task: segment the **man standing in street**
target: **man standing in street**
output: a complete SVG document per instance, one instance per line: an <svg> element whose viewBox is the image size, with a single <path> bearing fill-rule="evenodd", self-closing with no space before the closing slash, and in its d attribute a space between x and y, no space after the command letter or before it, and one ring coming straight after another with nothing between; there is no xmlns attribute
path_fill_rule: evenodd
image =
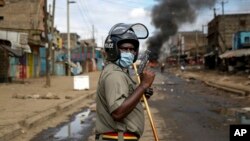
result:
<svg viewBox="0 0 250 141"><path fill-rule="evenodd" d="M141 76L141 83L138 85L133 81L129 74L128 69L137 59L139 50L139 43L138 39L145 39L148 35L148 31L146 27L142 24L129 24L119 23L112 27L105 41L104 50L105 50L107 63L105 67L100 76L98 84L96 100L97 105L96 134L96 140L99 141L117 140L118 141L138 141L141 136L142 136L144 128L144 109L141 102L141 99L144 93L150 87L153 82L155 75L153 72L145 70ZM137 29L139 28L140 35L137 35ZM143 31L145 32L143 35Z"/></svg>

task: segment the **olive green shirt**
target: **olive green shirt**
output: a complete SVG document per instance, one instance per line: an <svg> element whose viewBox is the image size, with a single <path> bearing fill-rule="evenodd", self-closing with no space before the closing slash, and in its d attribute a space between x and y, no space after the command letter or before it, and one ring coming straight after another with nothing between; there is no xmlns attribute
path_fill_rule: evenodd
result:
<svg viewBox="0 0 250 141"><path fill-rule="evenodd" d="M110 114L114 111L132 94L136 87L136 83L131 79L128 73L124 72L120 67L113 63L109 63L102 72L99 79L97 91L96 101L97 107L96 132L97 134L101 133L110 132L133 132L141 136L143 132L144 128L144 110L141 102L137 104L137 105L121 122L115 121Z"/></svg>

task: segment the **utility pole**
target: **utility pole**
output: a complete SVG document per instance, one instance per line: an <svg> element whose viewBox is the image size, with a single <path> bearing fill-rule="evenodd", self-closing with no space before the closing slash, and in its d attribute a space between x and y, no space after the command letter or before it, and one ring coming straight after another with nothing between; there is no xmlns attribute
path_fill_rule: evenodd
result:
<svg viewBox="0 0 250 141"><path fill-rule="evenodd" d="M92 27L92 33L93 43L96 43L95 42L95 28L93 24ZM92 49L92 58L94 61L95 57L95 46L93 46ZM95 44L93 44L93 45L94 45Z"/></svg>
<svg viewBox="0 0 250 141"><path fill-rule="evenodd" d="M222 1L221 3L222 7L222 15L224 15L224 7L225 3L228 3L223 0Z"/></svg>
<svg viewBox="0 0 250 141"><path fill-rule="evenodd" d="M181 51L181 37L182 35L180 33L176 36L178 36L178 44L177 42L178 46L178 59L177 57L178 62L177 62L179 67L180 63L180 59Z"/></svg>
<svg viewBox="0 0 250 141"><path fill-rule="evenodd" d="M196 44L196 65L198 62L198 50L199 46L198 41L198 30L196 30L195 40Z"/></svg>
<svg viewBox="0 0 250 141"><path fill-rule="evenodd" d="M221 2L222 6L222 15L224 15L224 1Z"/></svg>
<svg viewBox="0 0 250 141"><path fill-rule="evenodd" d="M49 14L47 11L47 0L45 0L45 7L44 5L45 9L44 8L45 16L45 33L46 39L48 46L46 50L46 87L50 87L51 85L51 79L50 74L51 76L50 72L51 68L50 65L52 58L51 60L52 56L51 58L52 50L52 43L54 36L54 16L55 4L55 0L53 0L53 8L52 19L50 18L48 18L50 13L51 13L51 4L49 7ZM52 23L50 29L51 29L49 32L48 21L51 21ZM49 35L51 36L48 36Z"/></svg>
<svg viewBox="0 0 250 141"><path fill-rule="evenodd" d="M228 3L223 0L222 1L221 3L222 7L222 16L221 20L223 24L223 40L225 41L225 45L226 43L226 26L224 12L224 7L225 3ZM226 45L224 51L225 50L227 50ZM222 42L223 42L223 41L222 40Z"/></svg>
<svg viewBox="0 0 250 141"><path fill-rule="evenodd" d="M53 2L52 7L53 5L52 12L52 25L51 23L52 29L51 28L52 39L56 39L55 38L55 33L54 28L55 30L54 26L55 12L55 10L56 0L53 0ZM50 54L52 54L51 59L52 57L52 74L54 74L54 51L52 50L53 42L52 43L53 40L49 43L51 43L50 48Z"/></svg>
<svg viewBox="0 0 250 141"><path fill-rule="evenodd" d="M69 23L70 25L69 20L69 4L70 4L69 0L67 0L67 38L68 52L68 75L69 77L71 73L70 68L71 57L70 48L70 28L68 27L70 27Z"/></svg>
<svg viewBox="0 0 250 141"><path fill-rule="evenodd" d="M46 82L45 86L48 87L50 87L50 76L49 72L50 74L49 69L50 69L49 66L49 51L48 46L49 48L48 44L49 40L48 37L49 39L48 34L48 19L47 4L47 0L45 0L44 5L44 10L45 22L44 20L45 24L45 30L46 46L47 46L46 49Z"/></svg>
<svg viewBox="0 0 250 141"><path fill-rule="evenodd" d="M213 8L214 14L214 19L216 16L216 8Z"/></svg>
<svg viewBox="0 0 250 141"><path fill-rule="evenodd" d="M72 3L77 3L74 1L67 0L67 38L68 52L68 69L67 67L68 76L71 76L70 66L71 58L71 50L70 52L71 48L70 45L71 47L70 38L70 17L69 10L70 12L69 5Z"/></svg>
<svg viewBox="0 0 250 141"><path fill-rule="evenodd" d="M205 26L207 25L202 25L202 44L204 48L206 47L205 42Z"/></svg>
<svg viewBox="0 0 250 141"><path fill-rule="evenodd" d="M95 28L93 24L92 27L92 37L94 42L95 38L95 34L94 31L95 33Z"/></svg>

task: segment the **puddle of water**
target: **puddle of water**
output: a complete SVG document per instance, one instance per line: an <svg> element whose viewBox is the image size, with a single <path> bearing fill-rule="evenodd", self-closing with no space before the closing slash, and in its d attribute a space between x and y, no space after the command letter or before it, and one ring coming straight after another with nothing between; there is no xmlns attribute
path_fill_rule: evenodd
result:
<svg viewBox="0 0 250 141"><path fill-rule="evenodd" d="M95 113L91 112L90 109L85 109L84 111L74 116L73 120L63 124L62 126L53 128L48 130L44 131L36 136L36 138L33 138L32 141L42 141L46 140L59 141L69 141L67 140L78 141L87 140L87 139L91 134L94 124L93 118L95 117Z"/></svg>
<svg viewBox="0 0 250 141"><path fill-rule="evenodd" d="M80 132L82 129L87 128L91 125L89 122L90 118L89 120L90 113L90 109L87 109L87 110L83 112L78 114L74 117L77 117L71 122L66 125L65 125L61 128L59 132L58 131L54 137L55 138L57 139L70 138L72 137L77 138L82 136Z"/></svg>

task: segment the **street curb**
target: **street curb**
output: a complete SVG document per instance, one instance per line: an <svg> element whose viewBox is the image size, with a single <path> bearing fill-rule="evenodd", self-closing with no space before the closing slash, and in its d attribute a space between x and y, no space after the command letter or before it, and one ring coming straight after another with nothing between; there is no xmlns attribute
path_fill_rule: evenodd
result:
<svg viewBox="0 0 250 141"><path fill-rule="evenodd" d="M247 87L241 86L236 85L238 84L232 85L230 85L219 82L220 81L216 82L211 80L206 80L202 78L201 78L198 76L190 74L185 74L187 75L183 74L185 75L180 75L183 76L185 78L192 77L198 80L199 80L203 81L206 85L218 88L224 90L234 93L239 94L241 96L248 96L246 95L250 94L250 89L245 88Z"/></svg>
<svg viewBox="0 0 250 141"><path fill-rule="evenodd" d="M231 92L236 93L241 95L239 96L246 96L247 94L247 92L243 90L240 90L232 88L227 86L212 82L209 82L205 81L206 84L213 87L225 90Z"/></svg>
<svg viewBox="0 0 250 141"><path fill-rule="evenodd" d="M88 98L95 94L96 92L97 91L92 91L87 94L84 94L84 95L72 100L72 101L67 102L60 104L55 107L58 112L63 111L65 111L77 104L81 102L86 98Z"/></svg>
<svg viewBox="0 0 250 141"><path fill-rule="evenodd" d="M3 131L1 131L0 136L0 141L8 141L14 138L15 137L20 136L18 135L22 134L22 128L17 124L14 125L6 128L10 128L6 130L6 129Z"/></svg>
<svg viewBox="0 0 250 141"><path fill-rule="evenodd" d="M218 83L219 85L223 85L231 88L237 90L244 91L245 93L244 97L245 96L246 96L250 94L250 89L248 85L248 87L246 86L236 85L238 84L231 85L227 84L229 85Z"/></svg>
<svg viewBox="0 0 250 141"><path fill-rule="evenodd" d="M16 124L12 126L14 127L8 127L11 128L3 132L1 130L0 135L0 141L8 141L22 134L22 128L31 129L29 128L35 127L44 122L57 116L59 112L63 112L67 111L71 108L75 106L81 102L85 99L90 97L94 95L96 92L97 91L93 90L84 95L70 101L65 102L57 105L57 106L50 108L47 110L43 110L46 112L43 112L36 114L32 116L27 119L21 120L23 122L19 122ZM22 124L17 124L19 123L24 123Z"/></svg>
<svg viewBox="0 0 250 141"><path fill-rule="evenodd" d="M56 109L49 109L51 110L46 110L46 111L37 115L35 115L29 118L24 121L24 126L28 128L34 127L35 126L44 121L56 116L56 111L57 113Z"/></svg>

